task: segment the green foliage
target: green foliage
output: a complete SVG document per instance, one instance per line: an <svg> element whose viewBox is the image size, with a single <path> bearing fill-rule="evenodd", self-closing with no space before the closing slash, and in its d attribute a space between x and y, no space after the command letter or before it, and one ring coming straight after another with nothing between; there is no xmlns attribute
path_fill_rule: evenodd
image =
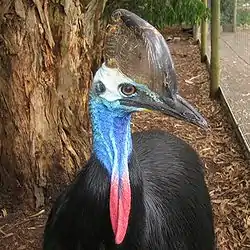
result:
<svg viewBox="0 0 250 250"><path fill-rule="evenodd" d="M221 0L221 23L224 24L231 24L233 23L234 9L234 0Z"/></svg>
<svg viewBox="0 0 250 250"><path fill-rule="evenodd" d="M243 25L245 24L250 25L250 10L248 9L240 9L242 10L238 10L237 15L237 24L239 25Z"/></svg>
<svg viewBox="0 0 250 250"><path fill-rule="evenodd" d="M107 6L105 12L106 16L110 15L113 10L119 8L124 8L132 11L147 20L158 28L162 28L167 25L182 24L184 23L193 25L195 24L199 24L203 19L207 19L210 15L210 11L205 6L201 0L133 0L121 0L117 1L113 0L108 0Z"/></svg>
<svg viewBox="0 0 250 250"><path fill-rule="evenodd" d="M231 24L233 23L234 7L234 0L221 0L221 23L224 24ZM243 5L244 4L249 3L249 0L238 0L237 17L237 24L239 25L246 24L250 24L250 9L242 7Z"/></svg>

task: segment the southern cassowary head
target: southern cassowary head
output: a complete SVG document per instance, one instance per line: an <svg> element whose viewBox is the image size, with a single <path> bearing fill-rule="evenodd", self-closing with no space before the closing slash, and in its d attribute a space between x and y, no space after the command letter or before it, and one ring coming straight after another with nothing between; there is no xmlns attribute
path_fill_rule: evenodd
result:
<svg viewBox="0 0 250 250"><path fill-rule="evenodd" d="M167 45L162 35L151 25L133 13L123 9L119 9L113 13L113 24L109 26L106 38L105 61L95 74L90 95L90 111L94 133L93 142L93 150L108 172L110 177L110 217L116 243L120 244L123 240L126 234L128 224L131 205L131 193L128 164L129 164L129 158L132 152L132 144L130 128L130 114L137 111L152 110L159 111L167 115L188 121L201 127L205 128L207 124L204 118L186 101L178 94L176 75L172 59Z"/></svg>
<svg viewBox="0 0 250 250"><path fill-rule="evenodd" d="M113 13L112 17L114 24L109 26L109 30L107 34L105 60L103 64L96 73L94 77L91 94L107 105L125 112L131 112L147 110L152 110L159 111L167 115L184 120L204 128L207 127L206 121L189 103L178 94L176 74L170 52L164 38L152 25L133 13L123 9L118 9Z"/></svg>

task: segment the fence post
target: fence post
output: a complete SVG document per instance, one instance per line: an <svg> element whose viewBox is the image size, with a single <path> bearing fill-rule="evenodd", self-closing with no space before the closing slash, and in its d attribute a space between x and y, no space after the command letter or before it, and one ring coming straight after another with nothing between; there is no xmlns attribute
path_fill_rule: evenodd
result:
<svg viewBox="0 0 250 250"><path fill-rule="evenodd" d="M233 23L233 32L236 32L237 26L237 0L234 0L234 8Z"/></svg>
<svg viewBox="0 0 250 250"><path fill-rule="evenodd" d="M211 25L211 76L210 91L210 95L213 99L217 96L219 87L220 79L220 62L219 47L220 39L219 41L220 35L220 0L212 0L211 3L212 16Z"/></svg>
<svg viewBox="0 0 250 250"><path fill-rule="evenodd" d="M201 27L201 60L202 62L206 61L207 45L208 28L208 23L207 18L206 20L202 20ZM202 0L205 6L208 7L208 0Z"/></svg>

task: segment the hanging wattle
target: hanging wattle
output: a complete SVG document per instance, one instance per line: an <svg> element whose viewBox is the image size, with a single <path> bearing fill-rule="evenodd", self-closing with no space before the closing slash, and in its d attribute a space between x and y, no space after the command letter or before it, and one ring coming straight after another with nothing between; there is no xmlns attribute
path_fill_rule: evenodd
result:
<svg viewBox="0 0 250 250"><path fill-rule="evenodd" d="M94 151L97 157L103 164L103 165L107 170L110 176L110 201L109 199L110 218L115 238L116 244L121 244L125 238L128 227L131 205L131 190L128 165L129 160L132 150L132 143L130 123L131 119L131 114L120 109L113 108L114 104L112 105L104 100L91 98L90 105L93 133L93 145Z"/></svg>
<svg viewBox="0 0 250 250"><path fill-rule="evenodd" d="M116 244L121 244L125 237L127 231L130 211L131 207L131 190L129 176L128 168L126 168L126 172L125 170L120 178L119 179L119 175L116 171L112 173L110 190L110 215L112 227L113 231L115 235L115 240Z"/></svg>

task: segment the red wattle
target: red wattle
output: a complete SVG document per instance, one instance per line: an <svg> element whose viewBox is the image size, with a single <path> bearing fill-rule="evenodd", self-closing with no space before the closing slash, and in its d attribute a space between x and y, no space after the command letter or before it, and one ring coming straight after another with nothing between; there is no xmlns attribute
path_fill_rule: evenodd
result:
<svg viewBox="0 0 250 250"><path fill-rule="evenodd" d="M130 211L131 207L131 190L129 178L129 174L125 172L123 176L120 180L120 184L119 181L118 175L114 174L112 177L111 181L110 194L110 215L112 227L113 231L115 235L115 243L120 245L123 241L125 237L127 231Z"/></svg>

